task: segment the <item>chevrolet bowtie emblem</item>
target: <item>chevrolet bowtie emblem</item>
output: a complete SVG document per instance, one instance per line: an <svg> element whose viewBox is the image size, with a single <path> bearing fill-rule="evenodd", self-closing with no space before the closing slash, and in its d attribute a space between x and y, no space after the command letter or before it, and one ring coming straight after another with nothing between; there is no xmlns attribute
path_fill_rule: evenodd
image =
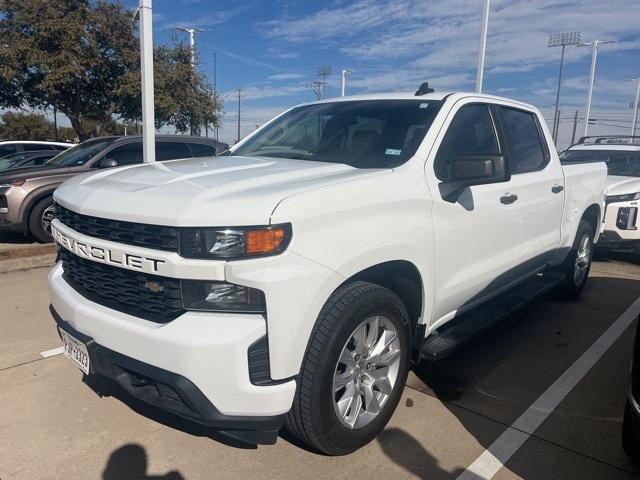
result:
<svg viewBox="0 0 640 480"><path fill-rule="evenodd" d="M146 281L144 285L146 289L154 293L158 293L163 291L164 287L160 284L158 282L152 281Z"/></svg>

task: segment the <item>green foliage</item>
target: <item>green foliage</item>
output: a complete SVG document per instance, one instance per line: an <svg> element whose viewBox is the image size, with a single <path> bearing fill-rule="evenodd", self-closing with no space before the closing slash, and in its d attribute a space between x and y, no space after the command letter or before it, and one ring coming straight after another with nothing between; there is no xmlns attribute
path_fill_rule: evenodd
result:
<svg viewBox="0 0 640 480"><path fill-rule="evenodd" d="M45 108L54 105L69 118L72 126L81 140L102 134L115 115L125 120L135 121L140 119L140 94L139 43L136 35L137 25L133 20L133 12L118 2L79 0L0 0L0 106L7 108ZM214 124L221 104L210 93L211 89L205 78L191 69L188 48L180 44L173 47L162 46L155 49L156 126L174 125L177 131L185 132L193 125L195 129L206 120Z"/></svg>
<svg viewBox="0 0 640 480"><path fill-rule="evenodd" d="M0 124L0 138L15 140L35 140L50 141L55 139L53 122L49 122L44 115L31 113L29 114L10 112L6 112L0 117L2 121Z"/></svg>

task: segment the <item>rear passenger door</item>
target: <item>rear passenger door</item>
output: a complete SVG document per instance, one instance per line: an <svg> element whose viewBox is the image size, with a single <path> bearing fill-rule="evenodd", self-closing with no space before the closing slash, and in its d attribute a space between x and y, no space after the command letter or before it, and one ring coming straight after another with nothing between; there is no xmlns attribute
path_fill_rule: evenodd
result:
<svg viewBox="0 0 640 480"><path fill-rule="evenodd" d="M550 149L556 147L548 144L537 115L531 111L501 105L495 107L498 112L503 133L507 159L509 163L512 175L510 188L517 197L514 207L516 208L516 257L517 273L523 276L544 266L560 243L560 229L564 203L564 177L559 160L552 161Z"/></svg>

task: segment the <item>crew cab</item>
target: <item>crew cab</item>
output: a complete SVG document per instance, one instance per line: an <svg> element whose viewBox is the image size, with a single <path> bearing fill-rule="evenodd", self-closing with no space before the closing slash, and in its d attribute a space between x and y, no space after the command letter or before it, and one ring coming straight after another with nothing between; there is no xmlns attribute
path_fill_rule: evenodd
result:
<svg viewBox="0 0 640 480"><path fill-rule="evenodd" d="M108 376L138 399L254 443L273 443L282 424L311 447L332 455L346 454L370 442L384 427L397 406L410 368L419 362L441 359L471 336L552 287L566 297L577 297L587 282L594 241L600 235L607 167L598 162L562 166L543 118L535 107L505 98L469 93L421 93L385 94L327 99L289 109L215 159L179 160L100 171L68 179L53 195L58 208L52 229L61 257L50 273L51 309L69 357L87 374Z"/></svg>
<svg viewBox="0 0 640 480"><path fill-rule="evenodd" d="M571 146L560 154L561 162L569 164L598 161L605 162L608 170L607 186L606 209L602 234L598 244L599 248L609 250L631 251L637 260L640 260L640 220L638 216L638 210L640 198L640 137L620 135L600 136L582 137L577 144Z"/></svg>

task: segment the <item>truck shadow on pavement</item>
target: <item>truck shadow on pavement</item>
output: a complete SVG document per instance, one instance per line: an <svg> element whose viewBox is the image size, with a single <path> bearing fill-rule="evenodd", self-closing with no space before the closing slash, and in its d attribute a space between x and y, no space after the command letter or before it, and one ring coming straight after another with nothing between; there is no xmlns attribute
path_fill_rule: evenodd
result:
<svg viewBox="0 0 640 480"><path fill-rule="evenodd" d="M550 294L530 304L463 346L448 358L435 362L422 361L408 382L408 387L438 398L475 440L486 448L536 400L565 370L571 366L640 295L640 280L592 275L580 299L566 302L556 299ZM628 386L629 367L631 359L634 326L626 331L565 399L506 466L510 471L523 478L566 478L572 474L582 478L606 478L629 478L640 473L640 468L625 455L621 447L622 418ZM542 454L546 461L539 462ZM412 471L409 463L404 466Z"/></svg>
<svg viewBox="0 0 640 480"><path fill-rule="evenodd" d="M163 475L147 475L148 460L145 449L141 446L137 444L128 444L119 448L112 452L108 460L102 475L102 480L185 480L179 471L171 471Z"/></svg>

